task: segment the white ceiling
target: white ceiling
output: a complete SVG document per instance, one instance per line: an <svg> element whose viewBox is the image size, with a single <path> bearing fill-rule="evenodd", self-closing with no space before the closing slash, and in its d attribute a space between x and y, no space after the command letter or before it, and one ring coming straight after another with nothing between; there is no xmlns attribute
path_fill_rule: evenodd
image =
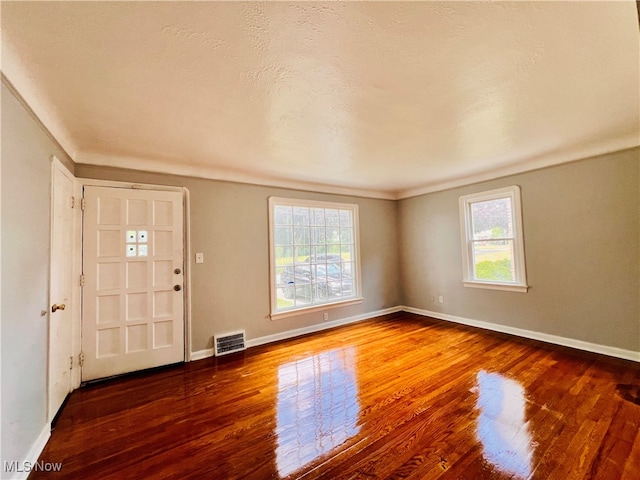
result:
<svg viewBox="0 0 640 480"><path fill-rule="evenodd" d="M387 198L399 198L640 145L640 36L635 2L330 2L267 3L225 2L2 2L2 72L76 162L158 171L247 182Z"/></svg>

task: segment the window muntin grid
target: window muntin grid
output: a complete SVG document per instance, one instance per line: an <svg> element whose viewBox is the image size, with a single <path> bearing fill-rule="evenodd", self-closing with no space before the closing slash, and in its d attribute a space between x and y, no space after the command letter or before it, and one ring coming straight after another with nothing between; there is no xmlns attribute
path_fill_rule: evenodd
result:
<svg viewBox="0 0 640 480"><path fill-rule="evenodd" d="M329 305L351 299L357 298L359 290L357 205L271 198L270 203L272 282L272 313L291 311L319 305Z"/></svg>

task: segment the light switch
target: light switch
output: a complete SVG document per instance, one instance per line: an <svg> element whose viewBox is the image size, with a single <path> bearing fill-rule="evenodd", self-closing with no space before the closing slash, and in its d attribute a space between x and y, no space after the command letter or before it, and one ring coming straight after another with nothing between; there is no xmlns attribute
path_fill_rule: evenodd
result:
<svg viewBox="0 0 640 480"><path fill-rule="evenodd" d="M195 260L196 264L200 264L204 263L204 254L202 253L196 253L195 256Z"/></svg>

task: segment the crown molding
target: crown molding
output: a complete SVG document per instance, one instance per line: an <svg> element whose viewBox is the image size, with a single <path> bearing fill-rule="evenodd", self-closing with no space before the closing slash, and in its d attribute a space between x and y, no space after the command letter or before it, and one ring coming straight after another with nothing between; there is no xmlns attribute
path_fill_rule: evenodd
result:
<svg viewBox="0 0 640 480"><path fill-rule="evenodd" d="M587 159L616 152L639 147L640 143L640 135L630 135L607 142L576 149L569 151L564 150L560 152L542 154L525 161L512 165L450 180L438 182L420 187L395 192L395 198L399 200L451 189L532 171Z"/></svg>
<svg viewBox="0 0 640 480"><path fill-rule="evenodd" d="M197 166L163 160L127 156L111 155L92 152L78 152L75 159L77 164L126 169L191 177L276 188L283 188L311 192L390 200L401 200L496 179L596 157L621 151L640 147L640 138L634 135L609 142L567 152L563 151L556 154L540 155L524 162L472 175L435 183L416 188L398 191L372 190L338 186L256 175L240 171L221 168Z"/></svg>
<svg viewBox="0 0 640 480"><path fill-rule="evenodd" d="M136 170L154 173L159 173L255 185L269 187L282 188L312 192L389 200L396 200L396 196L392 193L384 191L345 187L256 175L242 171L220 168L198 166L175 162L137 157L113 155L91 152L78 152L75 160L77 164Z"/></svg>

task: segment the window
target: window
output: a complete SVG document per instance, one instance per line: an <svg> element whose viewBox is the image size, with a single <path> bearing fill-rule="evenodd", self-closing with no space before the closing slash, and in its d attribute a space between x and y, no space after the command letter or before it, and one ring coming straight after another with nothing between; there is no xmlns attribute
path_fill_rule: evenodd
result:
<svg viewBox="0 0 640 480"><path fill-rule="evenodd" d="M462 240L463 280L464 286L507 290L523 292L527 291L522 230L520 190L516 185L495 190L462 196L459 200Z"/></svg>
<svg viewBox="0 0 640 480"><path fill-rule="evenodd" d="M126 255L128 257L134 257L138 256L142 257L146 257L148 252L147 237L147 231L143 230L138 231L132 230L126 230L126 248L127 246Z"/></svg>
<svg viewBox="0 0 640 480"><path fill-rule="evenodd" d="M360 273L358 253L358 205L331 203L271 197L269 201L271 276L271 318L281 318L305 312L321 310L331 305L342 305L362 302L360 295Z"/></svg>

